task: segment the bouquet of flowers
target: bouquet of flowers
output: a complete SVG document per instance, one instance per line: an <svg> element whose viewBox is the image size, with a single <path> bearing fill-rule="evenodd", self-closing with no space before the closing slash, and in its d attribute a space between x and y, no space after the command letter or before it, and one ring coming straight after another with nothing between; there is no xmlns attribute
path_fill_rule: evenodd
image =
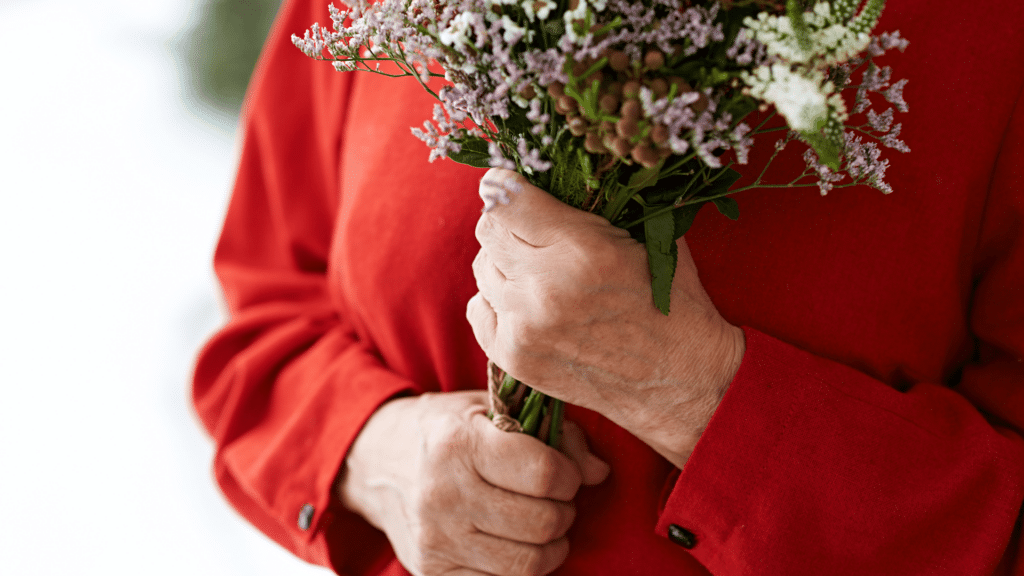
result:
<svg viewBox="0 0 1024 576"><path fill-rule="evenodd" d="M478 167L501 167L521 172L530 182L572 206L600 214L644 244L648 251L654 305L667 315L677 256L676 240L688 230L700 208L711 203L728 218L737 219L739 210L731 194L754 188L817 186L823 195L833 189L865 184L889 194L880 146L908 153L893 113L908 111L902 93L907 80L891 81L892 69L875 65L873 58L908 45L898 32L872 35L885 0L378 0L354 0L347 10L330 7L333 31L316 24L292 42L309 57L331 61L338 71L363 71L394 77L411 76L438 100L431 119L411 131L430 147L430 161L443 158ZM525 431L557 446L563 406L491 365L492 417L502 428ZM790 142L804 146L805 170L786 182L766 181L769 166ZM745 165L756 136L773 138L775 151L748 185L734 187L741 175L733 167ZM485 200L485 211L510 199L503 191ZM889 103L881 113L871 107L881 99ZM853 93L852 110L843 92Z"/></svg>

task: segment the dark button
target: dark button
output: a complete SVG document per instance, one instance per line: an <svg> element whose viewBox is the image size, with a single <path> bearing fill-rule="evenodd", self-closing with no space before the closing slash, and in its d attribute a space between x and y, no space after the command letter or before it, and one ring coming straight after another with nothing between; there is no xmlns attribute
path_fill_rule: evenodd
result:
<svg viewBox="0 0 1024 576"><path fill-rule="evenodd" d="M314 506L310 504L305 504L300 511L298 518L298 525L301 530L308 530L311 526L315 510Z"/></svg>
<svg viewBox="0 0 1024 576"><path fill-rule="evenodd" d="M697 541L696 536L691 532L675 524L671 524L668 528L668 536L673 542L687 549L691 549L696 545Z"/></svg>

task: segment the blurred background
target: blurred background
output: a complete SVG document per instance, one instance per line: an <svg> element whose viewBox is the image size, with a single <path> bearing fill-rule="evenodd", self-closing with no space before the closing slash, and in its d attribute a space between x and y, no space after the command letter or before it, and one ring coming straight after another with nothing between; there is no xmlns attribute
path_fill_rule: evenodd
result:
<svg viewBox="0 0 1024 576"><path fill-rule="evenodd" d="M0 575L326 575L328 571L301 563L241 520L222 499L209 473L212 448L189 406L189 375L195 351L223 319L210 262L236 164L236 118L248 77L278 5L278 0L0 0L0 339Z"/></svg>

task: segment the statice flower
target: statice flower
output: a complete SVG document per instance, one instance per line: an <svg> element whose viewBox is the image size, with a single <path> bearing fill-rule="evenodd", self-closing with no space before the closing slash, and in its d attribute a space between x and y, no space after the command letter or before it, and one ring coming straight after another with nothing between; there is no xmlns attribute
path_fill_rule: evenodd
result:
<svg viewBox="0 0 1024 576"><path fill-rule="evenodd" d="M820 194L824 196L833 189L835 183L840 181L844 178L843 174L835 172L829 167L821 163L813 150L807 148L803 157L809 170L813 172L817 177Z"/></svg>
<svg viewBox="0 0 1024 576"><path fill-rule="evenodd" d="M853 179L864 180L870 185L886 194L892 193L892 187L884 181L885 174L889 166L888 160L881 159L881 153L876 144L862 141L860 137L855 136L851 131L845 135L846 149L846 160L845 169Z"/></svg>
<svg viewBox="0 0 1024 576"><path fill-rule="evenodd" d="M414 77L439 100L429 121L411 131L430 147L430 162L440 158L521 171L537 185L551 185L553 167L570 164L583 174L569 178L563 170L556 181L583 188L566 194L565 201L596 211L608 197L608 190L627 189L638 169L661 171L658 178L699 174L710 182L748 160L761 126L754 130L745 118L754 108L779 112L791 131L780 146L797 136L812 148L816 164L810 173L823 193L833 189L845 173L855 182L881 182L882 161L873 162L874 171L853 173L882 146L906 152L893 112L908 109L902 92L907 81L891 81L891 68L875 66L872 59L894 49L903 51L908 43L896 32L871 36L884 0L820 0L801 11L782 14L774 0L748 0L743 6L757 6L755 17L743 18L749 11L730 12L732 4L683 0L571 0L560 8L556 0L353 0L346 8L329 7L333 31L315 24L293 43L310 57L332 60L336 70ZM842 91L865 64L853 112L869 112L859 133L873 142L850 144L844 133L849 116ZM881 114L869 108L876 95L892 105ZM699 197L702 186L686 187Z"/></svg>

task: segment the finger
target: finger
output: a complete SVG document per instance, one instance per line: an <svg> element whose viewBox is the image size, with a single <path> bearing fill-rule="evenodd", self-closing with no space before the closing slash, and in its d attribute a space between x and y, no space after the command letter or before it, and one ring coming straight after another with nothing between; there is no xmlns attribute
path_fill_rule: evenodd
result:
<svg viewBox="0 0 1024 576"><path fill-rule="evenodd" d="M465 546L456 553L455 561L468 568L505 576L532 576L538 574L549 574L560 566L568 556L569 547L567 539L561 538L545 545L528 544L500 538L482 533L476 533L467 537Z"/></svg>
<svg viewBox="0 0 1024 576"><path fill-rule="evenodd" d="M531 244L509 230L488 214L483 214L478 221L474 232L482 250L486 251L501 271L507 275L515 264L531 257L539 247Z"/></svg>
<svg viewBox="0 0 1024 576"><path fill-rule="evenodd" d="M497 328L497 315L487 300L478 292L467 303L466 317L470 324L478 343L483 351L490 357L493 351Z"/></svg>
<svg viewBox="0 0 1024 576"><path fill-rule="evenodd" d="M507 278L491 260L486 250L481 249L478 253L473 262L472 266L478 289L486 301L495 309L504 309L503 293Z"/></svg>
<svg viewBox="0 0 1024 576"><path fill-rule="evenodd" d="M558 231L566 226L567 222L574 219L594 217L594 215L572 208L541 189L530 184L523 176L511 171L500 169L491 169L485 174L480 183L480 193L482 197L492 197L497 194L507 196L510 201L506 203L497 203L481 217L481 220L490 220L499 226L532 246L543 247L551 245L557 236Z"/></svg>
<svg viewBox="0 0 1024 576"><path fill-rule="evenodd" d="M582 477L582 483L589 486L599 484L605 480L610 472L610 466L589 451L582 429L573 422L568 420L563 422L561 445L561 450L579 465Z"/></svg>
<svg viewBox="0 0 1024 576"><path fill-rule="evenodd" d="M570 528L575 517L575 509L571 504L547 499L526 496L495 487L489 487L480 505L475 508L476 516L470 519L475 527L481 532L501 538L532 544L546 544L564 536Z"/></svg>
<svg viewBox="0 0 1024 576"><path fill-rule="evenodd" d="M536 439L525 434L505 432L497 429L486 417L476 417L473 421L479 432L473 436L475 444L472 448L473 461L478 474L491 485L524 495L563 501L573 500L582 480L579 469L568 457Z"/></svg>

